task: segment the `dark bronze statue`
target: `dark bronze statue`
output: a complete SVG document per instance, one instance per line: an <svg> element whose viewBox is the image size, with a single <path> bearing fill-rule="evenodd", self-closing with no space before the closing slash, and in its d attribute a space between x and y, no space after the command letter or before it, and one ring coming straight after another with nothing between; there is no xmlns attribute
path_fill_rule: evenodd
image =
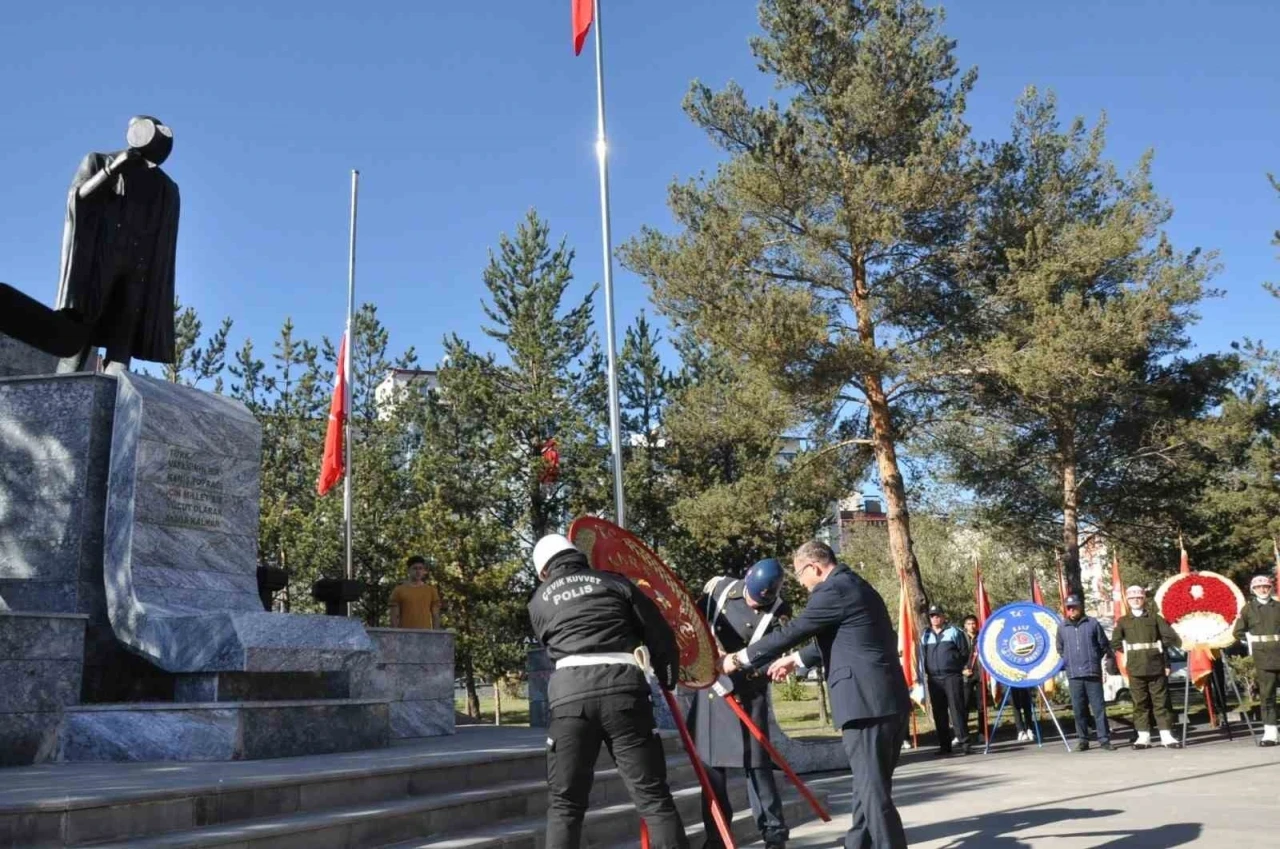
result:
<svg viewBox="0 0 1280 849"><path fill-rule="evenodd" d="M6 285L0 283L0 331L59 357L58 372L82 371L96 347L105 347L104 358L108 372L127 368L133 358L170 364L174 357L174 271L179 208L178 185L159 168L172 151L173 139L170 129L151 116L138 116L129 121L126 150L110 153L89 153L80 164L70 187L64 231L56 312Z"/></svg>
<svg viewBox="0 0 1280 849"><path fill-rule="evenodd" d="M56 308L79 320L88 330L87 344L78 352L60 360L59 371L82 370L93 348L103 346L107 365L127 368L132 358L168 363L174 358L174 272L179 209L179 187L159 167L172 151L173 139L170 129L152 117L140 116L130 120L127 133L128 149L111 154L91 153L84 158L73 179L69 196L62 248L61 269Z"/></svg>

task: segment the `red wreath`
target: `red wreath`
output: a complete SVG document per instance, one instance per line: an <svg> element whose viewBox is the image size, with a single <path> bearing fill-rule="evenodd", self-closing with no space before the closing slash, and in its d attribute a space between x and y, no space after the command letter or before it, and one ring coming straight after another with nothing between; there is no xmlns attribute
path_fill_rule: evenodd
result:
<svg viewBox="0 0 1280 849"><path fill-rule="evenodd" d="M1200 647L1219 648L1230 646L1234 641L1230 631L1244 603L1243 595L1232 582L1220 575L1210 572L1195 572L1176 575L1165 581L1156 594L1156 601L1161 613L1183 640L1184 648Z"/></svg>
<svg viewBox="0 0 1280 849"><path fill-rule="evenodd" d="M583 517L572 521L569 530L569 539L586 553L593 568L618 573L628 578L657 605L675 634L680 652L680 684L693 689L710 687L719 677L716 665L718 654L709 626L682 582L642 541L627 531L607 521L592 517Z"/></svg>

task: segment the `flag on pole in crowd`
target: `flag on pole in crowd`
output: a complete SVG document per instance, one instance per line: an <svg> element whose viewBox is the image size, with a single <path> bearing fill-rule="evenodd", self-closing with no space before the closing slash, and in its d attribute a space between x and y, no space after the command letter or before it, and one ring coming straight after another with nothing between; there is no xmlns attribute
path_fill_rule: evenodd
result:
<svg viewBox="0 0 1280 849"><path fill-rule="evenodd" d="M324 496L345 474L344 452L344 429L348 413L347 379L345 370L347 339L344 333L338 355L333 393L329 413L321 469L317 484L317 493Z"/></svg>
<svg viewBox="0 0 1280 849"><path fill-rule="evenodd" d="M1127 612L1127 607L1124 597L1124 589L1119 570L1118 557L1113 554L1111 569L1111 588L1113 627ZM1116 661L1120 674L1127 677L1127 670L1124 658L1124 651L1115 651Z"/></svg>
<svg viewBox="0 0 1280 849"><path fill-rule="evenodd" d="M1042 592L1034 571L1032 571L1031 578L1031 588L1032 600L1036 605L1045 606ZM1044 692L1051 695L1056 689L1056 679L1051 678L1044 683Z"/></svg>
<svg viewBox="0 0 1280 849"><path fill-rule="evenodd" d="M1208 684L1208 678L1212 674L1213 658L1211 651L1205 648L1194 648L1187 652L1187 671L1193 686L1199 689L1205 689ZM1181 535L1179 535L1180 557L1180 574L1190 574L1189 555L1186 549Z"/></svg>
<svg viewBox="0 0 1280 849"><path fill-rule="evenodd" d="M906 579L904 574L900 579L900 602L898 636L898 649L903 669L906 684L912 700L918 704L923 704L925 700L923 684L920 679L917 652L918 639L916 634Z"/></svg>
<svg viewBox="0 0 1280 849"><path fill-rule="evenodd" d="M1280 584L1280 543L1279 545L1274 537L1273 540L1273 550L1275 562L1275 580L1278 586Z"/></svg>
<svg viewBox="0 0 1280 849"><path fill-rule="evenodd" d="M980 718L983 724L984 740L989 740L988 706L987 697L989 691L994 704L995 690L995 682L987 674L981 663L977 661L974 672L979 675L980 709ZM980 565L975 562L975 614L978 621L979 633L991 614L991 607ZM979 656L977 643L970 649L975 659Z"/></svg>
<svg viewBox="0 0 1280 849"><path fill-rule="evenodd" d="M1066 612L1065 601L1069 593L1064 574L1062 560L1060 554L1056 559L1056 564L1059 594L1060 612L1065 618Z"/></svg>

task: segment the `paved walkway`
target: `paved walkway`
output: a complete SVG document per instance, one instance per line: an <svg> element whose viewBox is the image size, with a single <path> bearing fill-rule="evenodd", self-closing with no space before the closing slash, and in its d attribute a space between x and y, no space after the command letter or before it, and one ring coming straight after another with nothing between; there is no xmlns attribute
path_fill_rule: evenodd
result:
<svg viewBox="0 0 1280 849"><path fill-rule="evenodd" d="M1112 753L1096 749L1068 754L1061 745L1009 745L992 754L938 759L925 752L908 756L895 775L895 793L912 849L1085 849L1165 849L1194 846L1221 849L1258 849L1280 847L1280 826L1276 814L1277 791L1280 787L1280 748L1260 749L1247 739L1230 741L1204 737L1182 751L1134 751L1124 745ZM811 823L793 831L790 849L843 846L843 831L849 827L849 793L846 776L813 782L829 791L833 823Z"/></svg>

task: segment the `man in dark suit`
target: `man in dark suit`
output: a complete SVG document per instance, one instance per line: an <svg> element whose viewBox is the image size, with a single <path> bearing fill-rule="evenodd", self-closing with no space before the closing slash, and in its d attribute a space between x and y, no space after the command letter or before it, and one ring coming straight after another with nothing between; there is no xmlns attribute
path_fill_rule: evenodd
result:
<svg viewBox="0 0 1280 849"><path fill-rule="evenodd" d="M852 774L852 825L845 837L845 849L905 849L907 842L901 819L892 799L892 774L898 762L908 726L910 702L898 656L896 636L884 601L870 584L844 566L838 564L830 547L816 540L800 546L793 558L792 569L811 597L803 612L777 631L742 650L722 658L722 669L727 675L738 670L758 668L780 657L769 669L771 677L781 680L799 664L809 667L821 662L827 671L834 721L840 727ZM783 652L816 637L816 644L782 658Z"/></svg>

